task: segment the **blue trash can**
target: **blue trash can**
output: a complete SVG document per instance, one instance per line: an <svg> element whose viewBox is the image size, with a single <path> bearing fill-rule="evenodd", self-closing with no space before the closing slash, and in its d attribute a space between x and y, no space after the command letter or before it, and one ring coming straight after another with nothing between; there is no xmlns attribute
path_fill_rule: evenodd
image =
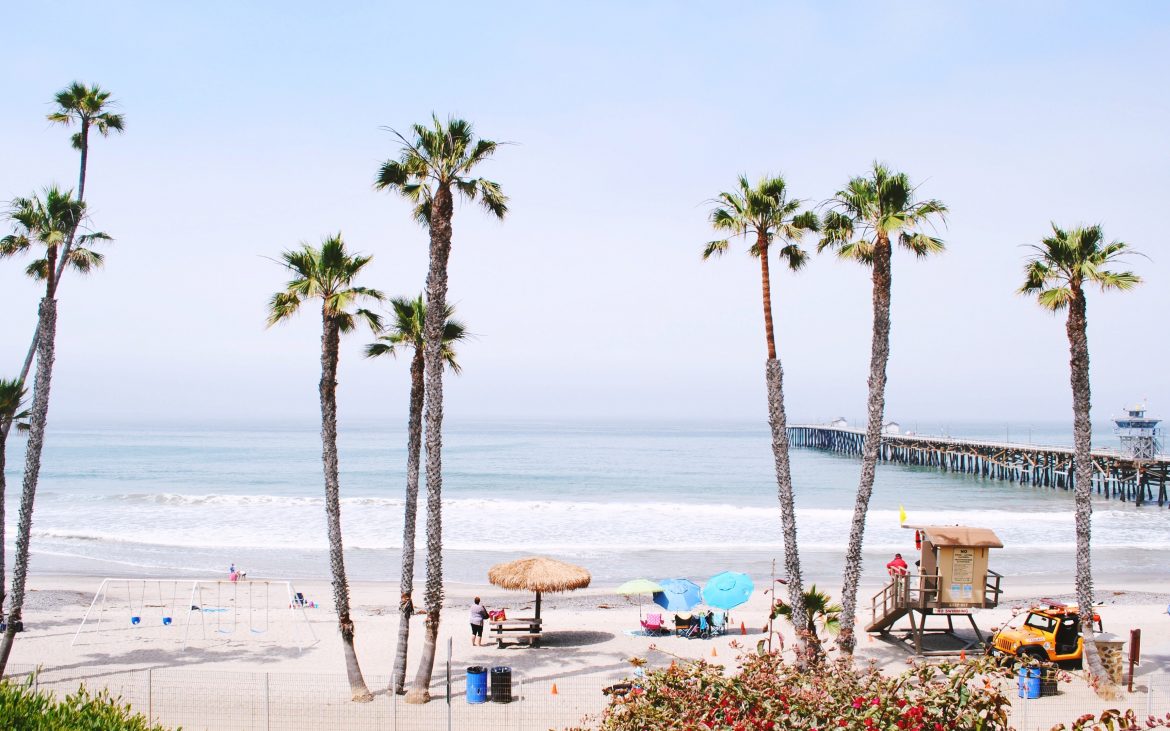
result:
<svg viewBox="0 0 1170 731"><path fill-rule="evenodd" d="M1041 694L1041 676L1042 672L1041 668L1033 667L1029 668L1021 667L1018 673L1018 695L1020 698L1035 699L1039 698Z"/></svg>
<svg viewBox="0 0 1170 731"><path fill-rule="evenodd" d="M466 699L469 704L478 704L487 702L487 669L482 666L469 666L466 671L467 683Z"/></svg>

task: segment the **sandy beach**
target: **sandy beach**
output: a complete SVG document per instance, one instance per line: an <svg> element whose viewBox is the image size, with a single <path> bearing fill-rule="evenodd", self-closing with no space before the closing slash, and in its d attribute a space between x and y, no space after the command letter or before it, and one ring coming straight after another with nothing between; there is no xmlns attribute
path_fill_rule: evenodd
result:
<svg viewBox="0 0 1170 731"><path fill-rule="evenodd" d="M604 706L603 688L629 674L631 657L645 658L653 668L687 657L733 666L736 655L766 636L768 597L758 589L749 602L731 613L732 633L708 640L638 635L638 604L601 586L543 598L544 635L540 647L472 647L466 613L472 596L479 595L489 608L504 608L513 616L530 614L533 596L486 585L459 584L448 586L432 693L437 698L425 707L407 706L386 693L398 623L396 583L356 583L351 587L359 656L377 700L365 706L347 701L342 654L325 580L297 581L294 587L320 606L304 611L317 640L298 650L297 617L271 584L267 607L260 598L261 580L253 576L251 603L246 592L217 598L225 611L210 612L211 592L204 592L204 611L192 612L187 647L183 645L186 618L178 611L170 627L161 625L162 614L171 614L169 592L164 588L161 605L149 586L136 610L142 618L138 625L129 624L130 607L114 587L100 624L91 620L72 647L75 632L101 581L96 577L44 575L33 578L26 616L27 628L15 646L9 669L18 673L42 667L41 683L66 691L81 681L107 686L162 722L192 728L380 727L429 728L446 718L445 671L447 639L452 637L455 728L544 728L569 726ZM1170 635L1167 631L1170 582L1127 578L1098 582L1099 610L1107 631L1127 636L1131 628L1143 629L1142 662L1135 675L1135 693L1115 705L1147 709L1170 703ZM1008 579L1001 607L977 613L976 620L983 631L1003 623L1038 597L1069 599L1072 581ZM507 705L468 706L463 696L465 668L476 665L512 667L517 701ZM1110 705L1093 697L1075 676L1057 697L1031 701L1033 719L1071 720L1081 713ZM863 635L858 655L894 674L906 667L910 655L895 643ZM423 643L423 619L412 619L410 679ZM866 586L861 593L864 601L878 587ZM774 624L790 642L790 627ZM647 602L642 611L661 610Z"/></svg>

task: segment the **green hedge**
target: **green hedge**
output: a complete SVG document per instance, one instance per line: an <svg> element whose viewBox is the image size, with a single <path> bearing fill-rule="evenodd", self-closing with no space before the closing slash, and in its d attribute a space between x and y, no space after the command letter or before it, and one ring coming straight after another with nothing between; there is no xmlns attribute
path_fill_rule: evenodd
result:
<svg viewBox="0 0 1170 731"><path fill-rule="evenodd" d="M162 726L152 725L146 717L131 710L130 706L111 696L106 689L92 695L82 686L77 692L59 700L50 693L37 691L31 688L31 678L24 681L13 679L0 679L0 729L7 731L168 731Z"/></svg>

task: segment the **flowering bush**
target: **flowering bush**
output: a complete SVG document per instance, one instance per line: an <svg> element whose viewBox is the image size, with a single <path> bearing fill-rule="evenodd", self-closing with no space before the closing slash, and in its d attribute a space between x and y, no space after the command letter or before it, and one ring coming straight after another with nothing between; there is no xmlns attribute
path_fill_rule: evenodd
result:
<svg viewBox="0 0 1170 731"><path fill-rule="evenodd" d="M725 676L723 667L697 660L650 672L625 695L613 697L597 723L599 731L776 731L798 729L813 731L1007 731L1009 700L994 680L1003 672L983 660L955 664L919 665L897 677L884 676L874 668L856 669L847 662L826 663L802 669L785 663L776 652L743 657L739 673Z"/></svg>

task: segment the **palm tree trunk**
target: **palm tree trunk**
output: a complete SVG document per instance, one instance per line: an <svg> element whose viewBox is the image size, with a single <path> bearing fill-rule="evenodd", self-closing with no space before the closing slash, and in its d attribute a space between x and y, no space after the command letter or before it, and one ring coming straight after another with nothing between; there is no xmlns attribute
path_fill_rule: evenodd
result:
<svg viewBox="0 0 1170 731"><path fill-rule="evenodd" d="M886 382L886 370L889 354L890 308L892 283L891 250L889 239L884 234L879 236L874 249L872 289L873 323L870 370L868 382L868 422L863 448L861 473L845 560L838 645L843 654L852 655L856 643L855 630L857 596L862 567L862 547L866 518L874 482L884 416L884 394Z"/></svg>
<svg viewBox="0 0 1170 731"><path fill-rule="evenodd" d="M404 513L404 525L402 549L400 614L400 623L392 679L392 690L401 695L404 690L408 651L409 621L413 613L413 579L421 445L422 416L424 393L424 354L421 348L416 348L411 363L411 384L408 431L407 474Z"/></svg>
<svg viewBox="0 0 1170 731"><path fill-rule="evenodd" d="M54 358L56 315L56 301L47 295L40 303L37 366L33 394L29 434L26 449L26 459L18 522L13 577L9 611L6 617L7 625L0 644L0 675L5 671L17 630L21 625L30 552L31 529L35 496L39 475L49 401L50 388Z"/></svg>
<svg viewBox="0 0 1170 731"><path fill-rule="evenodd" d="M350 613L349 591L344 563L344 553L341 533L337 441L337 417L336 404L337 370L339 354L339 324L327 311L323 311L322 357L322 374L319 387L321 404L323 461L329 552L334 604L337 612L349 683L354 701L370 701L372 697L363 678L354 646L355 629Z"/></svg>
<svg viewBox="0 0 1170 731"><path fill-rule="evenodd" d="M770 272L768 257L768 240L765 233L759 232L757 240L757 247L761 264L762 298L768 362L777 359L771 301Z"/></svg>
<svg viewBox="0 0 1170 731"><path fill-rule="evenodd" d="M62 249L61 258L55 270L51 263L49 268L54 274L50 286L51 295L55 296L57 285L69 260L69 256L72 250L77 230L82 222L79 218L71 228ZM79 133L80 145L80 165L78 195L78 201L84 203L88 156L88 134L91 123L87 120L83 120L81 132ZM39 334L39 329L34 335L34 344Z"/></svg>
<svg viewBox="0 0 1170 731"><path fill-rule="evenodd" d="M793 487L791 474L783 392L783 371L776 352L771 300L770 273L768 257L768 239L762 232L757 241L761 264L762 297L768 354L766 365L766 384L773 453L777 480L785 554L785 566L788 582L789 602L792 608L792 620L797 637L798 655L803 659L808 654L820 654L815 632L809 633L808 616L803 589L797 539Z"/></svg>
<svg viewBox="0 0 1170 731"><path fill-rule="evenodd" d="M84 201L88 154L88 133L90 124L88 120L82 119L82 128L79 136L80 140L80 170L79 174L78 201Z"/></svg>
<svg viewBox="0 0 1170 731"><path fill-rule="evenodd" d="M1070 380L1073 397L1074 429L1074 492L1076 535L1076 594L1082 626L1083 659L1090 683L1103 698L1115 699L1118 694L1102 663L1095 641L1090 541L1092 505L1091 501L1093 468L1091 454L1091 393L1089 373L1089 353L1087 341L1087 306L1081 286L1074 285L1066 326L1070 349Z"/></svg>
<svg viewBox="0 0 1170 731"><path fill-rule="evenodd" d="M6 463L6 443L8 424L14 419L10 419L5 421L0 430L0 617L4 616L6 558L5 553L5 523L6 479L5 475Z"/></svg>
<svg viewBox="0 0 1170 731"><path fill-rule="evenodd" d="M427 703L430 698L429 689L437 647L440 615L444 597L442 567L442 464L441 460L443 404L442 376L443 372L442 344L446 308L447 268L451 245L453 205L450 189L444 185L437 185L431 211L430 228L430 261L426 287L426 317L424 327L426 478L427 490L427 521L426 632L420 665L411 690L404 698L408 703Z"/></svg>

